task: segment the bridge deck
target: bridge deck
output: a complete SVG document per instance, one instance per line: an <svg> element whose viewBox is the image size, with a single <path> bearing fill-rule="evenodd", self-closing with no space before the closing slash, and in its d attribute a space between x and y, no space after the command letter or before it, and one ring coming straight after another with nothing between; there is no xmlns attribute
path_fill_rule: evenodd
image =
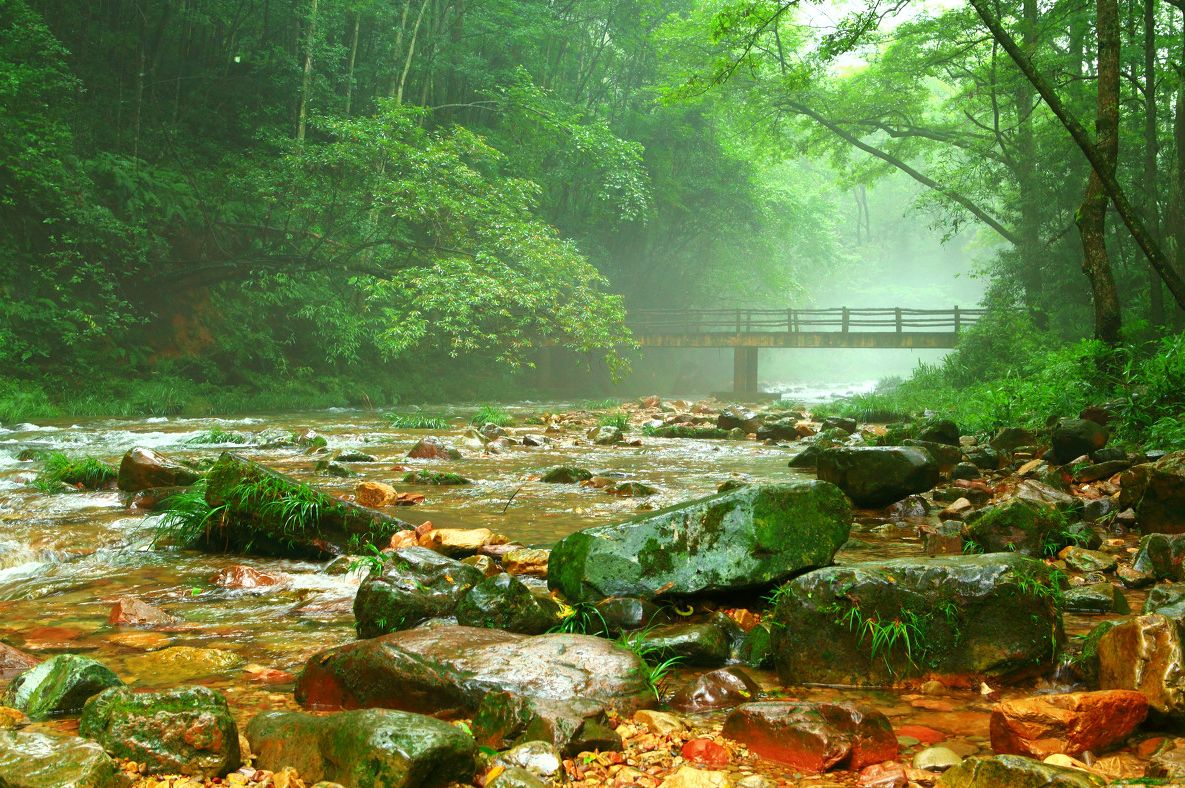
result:
<svg viewBox="0 0 1185 788"><path fill-rule="evenodd" d="M680 333L642 333L643 329L633 328L633 340L643 347L725 348L729 347L780 348L954 348L959 335L954 332L927 331L923 332L851 332L829 331L794 332L745 332L740 334L721 332Z"/></svg>

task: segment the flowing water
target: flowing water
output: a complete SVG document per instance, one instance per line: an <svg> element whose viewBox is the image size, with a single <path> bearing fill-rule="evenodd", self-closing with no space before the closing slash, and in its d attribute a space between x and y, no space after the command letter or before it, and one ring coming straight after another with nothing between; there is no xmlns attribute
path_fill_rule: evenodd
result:
<svg viewBox="0 0 1185 788"><path fill-rule="evenodd" d="M644 438L642 447L572 446L585 428L573 426L549 448L516 447L501 455L471 453L457 462L408 460L405 453L425 434L460 437L467 412L462 411L450 430L395 430L377 413L342 410L237 419L157 418L60 422L0 427L0 640L37 654L82 653L106 663L134 687L162 687L195 681L224 691L241 718L258 708L292 707L291 677L313 653L354 639L351 603L359 581L358 573L332 576L318 563L152 549L151 536L159 515L127 508L124 495L115 491L44 494L30 486L40 464L16 459L26 449L64 451L74 456L91 455L116 465L129 447L148 447L173 457L214 457L227 448L333 493L347 493L364 478L427 495L424 504L392 510L413 525L430 520L436 527L487 528L529 545L548 546L577 529L626 519L644 508L657 508L710 494L729 478L777 481L814 477L786 465L797 449L742 442ZM934 698L889 691L818 688L797 691L816 698L840 696L870 702L890 715L895 724L914 723L938 729L969 752L986 745L988 701L971 692ZM330 450L357 449L378 457L378 462L353 465L361 476L344 480L312 475L318 456L296 448L265 450L248 446L197 445L188 442L211 428L244 432L313 430L327 438ZM916 521L896 522L864 515L853 528L853 540L837 560L864 560L921 555ZM650 499L620 498L592 488L538 482L540 470L558 464L580 465L600 474L642 481L661 490ZM149 631L107 625L112 604L121 596L135 596L182 619L177 626ZM225 590L211 582L217 571L240 563L284 577L282 585L254 590ZM161 660L162 649L173 646L216 648L238 656L238 663L211 674L185 659ZM396 466L456 471L475 483L456 487L404 486ZM520 421L549 409L532 406L511 409ZM1068 621L1070 631L1087 629L1093 622L1088 618ZM777 687L775 675L755 672L765 687ZM517 427L519 434L542 428Z"/></svg>

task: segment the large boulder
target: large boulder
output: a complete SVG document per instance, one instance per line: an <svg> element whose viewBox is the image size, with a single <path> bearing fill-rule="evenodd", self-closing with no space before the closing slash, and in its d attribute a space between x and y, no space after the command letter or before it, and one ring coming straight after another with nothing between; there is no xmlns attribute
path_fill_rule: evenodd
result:
<svg viewBox="0 0 1185 788"><path fill-rule="evenodd" d="M757 433L762 425L762 418L749 409L736 405L731 405L723 410L717 417L717 427L724 430L741 429L746 433Z"/></svg>
<svg viewBox="0 0 1185 788"><path fill-rule="evenodd" d="M1015 497L976 512L964 522L961 534L986 553L1017 552L1037 558L1057 553L1065 543L1065 517L1052 506L1042 504L1023 498Z"/></svg>
<svg viewBox="0 0 1185 788"><path fill-rule="evenodd" d="M218 692L202 686L189 686L158 691L135 693L127 687L111 688L91 698L85 705L80 723L80 734L101 743L106 751L120 758L146 764L152 773L180 773L205 777L221 777L240 766L242 761L237 728L224 696Z"/></svg>
<svg viewBox="0 0 1185 788"><path fill-rule="evenodd" d="M120 490L133 492L151 488L188 486L194 483L200 478L200 474L191 468L168 458L150 449L142 448L132 448L123 457L118 471L117 484Z"/></svg>
<svg viewBox="0 0 1185 788"><path fill-rule="evenodd" d="M938 788L1102 788L1108 783L1105 778L1096 774L1069 767L1054 765L1018 755L999 755L991 757L968 757L944 773L938 782Z"/></svg>
<svg viewBox="0 0 1185 788"><path fill-rule="evenodd" d="M361 554L367 544L382 549L389 544L392 535L413 526L387 514L336 498L231 452L224 452L207 473L206 503L211 507L221 508L221 515L208 518L206 530L188 546L210 551L234 551L289 558L327 559L343 554Z"/></svg>
<svg viewBox="0 0 1185 788"><path fill-rule="evenodd" d="M1132 569L1157 580L1171 580L1178 581L1185 580L1185 573L1182 569L1185 564L1185 534L1169 534L1153 533L1141 538L1132 565Z"/></svg>
<svg viewBox="0 0 1185 788"><path fill-rule="evenodd" d="M934 417L922 423L917 437L923 441L948 445L956 447L960 445L960 431L956 423L949 418Z"/></svg>
<svg viewBox="0 0 1185 788"><path fill-rule="evenodd" d="M1036 696L1004 700L994 707L990 720L991 747L996 753L1026 755L1042 759L1056 753L1078 757L1087 751L1097 754L1122 743L1147 716L1149 706L1147 698L1139 692L1124 690L1105 691Z"/></svg>
<svg viewBox="0 0 1185 788"><path fill-rule="evenodd" d="M674 624L653 627L630 637L641 646L642 650L651 656L652 661L661 662L677 657L684 665L716 667L724 664L729 659L730 645L728 634L719 627L710 622L697 624Z"/></svg>
<svg viewBox="0 0 1185 788"><path fill-rule="evenodd" d="M127 783L117 764L97 743L74 736L62 736L31 732L0 732L0 786L7 788L123 788Z"/></svg>
<svg viewBox="0 0 1185 788"><path fill-rule="evenodd" d="M928 452L918 447L878 446L826 448L819 453L816 465L818 478L837 485L857 506L867 508L880 508L913 494L927 492L940 482L939 465Z"/></svg>
<svg viewBox="0 0 1185 788"><path fill-rule="evenodd" d="M649 683L649 668L637 655L607 640L591 636L559 633L531 637L497 630L454 626L430 626L352 643L315 654L306 664L295 688L296 699L306 707L322 709L337 708L380 707L446 716L470 716L488 692L511 692L524 697L552 699L589 698L626 711L653 704L654 696Z"/></svg>
<svg viewBox="0 0 1185 788"><path fill-rule="evenodd" d="M762 692L760 685L739 667L732 666L712 671L698 676L680 690L670 699L669 704L672 710L689 713L698 713L732 708L758 699Z"/></svg>
<svg viewBox="0 0 1185 788"><path fill-rule="evenodd" d="M879 711L849 703L808 703L781 701L765 701L744 704L733 710L726 718L722 733L726 737L744 744L752 754L811 772L821 772L840 766L850 771L857 771L869 765L897 759L898 743L889 720Z"/></svg>
<svg viewBox="0 0 1185 788"><path fill-rule="evenodd" d="M614 730L603 703L581 698L562 700L525 698L511 693L487 693L471 722L472 733L479 744L500 750L530 741L547 741L566 757L574 757L585 751L618 751L622 749L622 740Z"/></svg>
<svg viewBox="0 0 1185 788"><path fill-rule="evenodd" d="M568 536L555 546L548 561L548 587L559 590L570 602L618 596L652 599L662 596L680 596L765 589L810 568L828 564L839 547L847 540L852 519L851 506L836 486L814 481L788 484L752 485L638 517L621 524L590 528Z"/></svg>
<svg viewBox="0 0 1185 788"><path fill-rule="evenodd" d="M1122 508L1133 507L1135 511L1137 525L1144 534L1160 533L1169 534L1185 534L1185 450L1165 455L1155 462L1137 465L1122 473L1120 504Z"/></svg>
<svg viewBox="0 0 1185 788"><path fill-rule="evenodd" d="M442 555L425 547L415 546L396 550L385 563L381 573L372 573L360 583L353 605L357 631L360 637L369 638L413 627L429 619L451 616L465 594L484 579L482 572L474 567Z"/></svg>
<svg viewBox="0 0 1185 788"><path fill-rule="evenodd" d="M416 443L406 456L413 459L433 459L458 460L462 458L462 453L438 437L434 436L426 436Z"/></svg>
<svg viewBox="0 0 1185 788"><path fill-rule="evenodd" d="M1117 624L1106 631L1097 644L1098 684L1101 690L1116 689L1137 691L1145 695L1152 710L1176 717L1185 717L1185 654L1180 633L1171 619L1159 614L1148 614Z"/></svg>
<svg viewBox="0 0 1185 788"><path fill-rule="evenodd" d="M478 582L456 605L455 614L458 623L464 626L495 628L528 635L542 634L558 625L561 619L559 604L549 597L536 595L520 580L510 574L502 573Z"/></svg>
<svg viewBox="0 0 1185 788"><path fill-rule="evenodd" d="M1060 419L1052 429L1051 438L1052 449L1059 463L1068 463L1083 455L1089 455L1096 451L1105 447L1109 436L1109 430L1104 426L1088 419Z"/></svg>
<svg viewBox="0 0 1185 788"><path fill-rule="evenodd" d="M978 685L978 681L1018 678L1052 669L1064 635L1057 601L1060 591L1048 565L1015 553L901 559L830 567L803 574L780 589L769 621L777 671L785 685L808 683L890 685L907 678L937 677L945 683Z"/></svg>
<svg viewBox="0 0 1185 788"><path fill-rule="evenodd" d="M477 744L471 736L454 725L422 715L384 709L370 709L343 712L325 717L290 711L270 711L254 716L245 731L257 768L278 772L286 768L295 769L307 785L322 781L336 783L346 788L442 788L450 784L472 782L477 766Z"/></svg>
<svg viewBox="0 0 1185 788"><path fill-rule="evenodd" d="M79 713L89 698L110 687L123 686L124 682L108 667L88 657L70 654L56 655L20 674L9 686L1 704L24 711L31 719L42 719L53 716Z"/></svg>

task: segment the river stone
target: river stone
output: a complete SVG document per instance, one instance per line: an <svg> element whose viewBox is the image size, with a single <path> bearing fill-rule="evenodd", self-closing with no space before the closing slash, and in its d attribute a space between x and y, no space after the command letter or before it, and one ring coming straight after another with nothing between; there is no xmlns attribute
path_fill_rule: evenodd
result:
<svg viewBox="0 0 1185 788"><path fill-rule="evenodd" d="M786 580L809 568L829 564L837 549L847 540L852 518L850 505L838 488L825 482L810 481L787 484L753 485L647 514L617 525L602 526L579 531L558 542L549 559L548 587L560 591L569 602L618 596L652 599L662 596L682 596L739 591L759 591Z"/></svg>
<svg viewBox="0 0 1185 788"><path fill-rule="evenodd" d="M777 441L795 441L801 437L798 427L799 419L795 417L781 417L773 419L766 419L755 432L758 441L772 440Z"/></svg>
<svg viewBox="0 0 1185 788"><path fill-rule="evenodd" d="M918 436L923 441L938 443L956 447L960 445L960 431L956 423L951 419L936 417L922 423Z"/></svg>
<svg viewBox="0 0 1185 788"><path fill-rule="evenodd" d="M1064 610L1068 612L1091 613L1103 614L1108 613L1126 614L1130 612L1130 607L1125 596L1120 588L1107 582L1101 582L1067 589L1064 593Z"/></svg>
<svg viewBox="0 0 1185 788"><path fill-rule="evenodd" d="M722 665L729 659L730 647L728 634L719 627L710 623L698 624L673 624L654 627L629 637L632 641L640 644L644 652L648 653L652 661L660 663L677 657L682 665L715 667Z"/></svg>
<svg viewBox="0 0 1185 788"><path fill-rule="evenodd" d="M592 478L592 474L589 470L582 468L570 466L555 466L547 470L542 477L542 481L546 483L557 483L572 484L582 482Z"/></svg>
<svg viewBox="0 0 1185 788"><path fill-rule="evenodd" d="M698 676L674 695L668 705L676 711L694 713L727 709L756 700L761 694L761 688L750 676L738 667L733 666L716 670Z"/></svg>
<svg viewBox="0 0 1185 788"><path fill-rule="evenodd" d="M1107 784L1107 780L1099 775L1067 767L1058 766L1017 755L998 755L984 758L978 757L967 758L944 773L937 783L938 788L1101 788Z"/></svg>
<svg viewBox="0 0 1185 788"><path fill-rule="evenodd" d="M874 685L890 685L904 678L933 678L978 686L979 680L1013 679L1050 670L1064 638L1051 569L1042 562L1017 554L921 557L829 567L811 572L788 583L778 592L776 605L769 618L777 671L786 686L808 683ZM869 629L878 626L897 636L893 645L873 653ZM912 654L905 651L902 627L912 643Z"/></svg>
<svg viewBox="0 0 1185 788"><path fill-rule="evenodd" d="M126 666L141 676L149 675L155 678L168 678L174 681L185 681L225 673L241 666L246 661L236 653L219 649L184 646L175 646L156 651L127 658Z"/></svg>
<svg viewBox="0 0 1185 788"><path fill-rule="evenodd" d="M385 709L368 709L342 712L324 717L292 711L269 711L255 716L247 726L246 734L257 768L278 772L286 768L295 768L307 785L324 780L339 783L345 788L442 788L452 783L469 783L475 775L477 746L471 736L454 725L422 715Z"/></svg>
<svg viewBox="0 0 1185 788"><path fill-rule="evenodd" d="M145 764L152 773L179 773L204 777L221 777L241 766L238 730L223 694L202 686L189 686L158 691L135 693L128 687L109 688L86 702L80 722L80 734L101 743L105 750L117 757Z"/></svg>
<svg viewBox="0 0 1185 788"><path fill-rule="evenodd" d="M959 754L946 747L929 747L915 754L912 762L913 768L921 770L942 773L961 762L962 758Z"/></svg>
<svg viewBox="0 0 1185 788"><path fill-rule="evenodd" d="M1150 590L1142 611L1143 614L1155 613L1166 616L1175 622L1179 629L1185 628L1185 584L1177 583L1156 585Z"/></svg>
<svg viewBox="0 0 1185 788"><path fill-rule="evenodd" d="M964 455L963 450L956 445L950 445L938 442L915 439L906 439L901 446L920 448L927 452L939 466L940 472L952 468L961 462Z"/></svg>
<svg viewBox="0 0 1185 788"><path fill-rule="evenodd" d="M0 642L0 679L7 680L22 672L39 664L41 660L16 648Z"/></svg>
<svg viewBox="0 0 1185 788"><path fill-rule="evenodd" d="M1063 516L1052 506L1036 503L1027 499L1015 497L980 510L966 519L962 531L963 536L975 544L985 553L1015 552L1038 558L1044 557L1046 544L1057 544L1064 527Z"/></svg>
<svg viewBox="0 0 1185 788"><path fill-rule="evenodd" d="M622 431L619 427L611 425L601 425L590 429L587 434L587 438L596 445L613 445L621 442L624 438Z"/></svg>
<svg viewBox="0 0 1185 788"><path fill-rule="evenodd" d="M560 753L550 743L536 740L523 743L498 754L493 763L509 768L519 767L543 779L558 783L564 779L565 774Z"/></svg>
<svg viewBox="0 0 1185 788"><path fill-rule="evenodd" d="M1157 614L1149 614L1116 624L1102 635L1097 646L1098 670L1098 684L1101 689L1118 689L1140 691L1147 697L1151 708L1155 711L1179 717L1185 716L1185 656L1179 631L1171 619Z"/></svg>
<svg viewBox="0 0 1185 788"><path fill-rule="evenodd" d="M915 493L927 492L940 482L938 465L927 451L916 447L878 446L828 448L820 452L816 465L819 479L838 485L857 506L864 508L880 508Z"/></svg>
<svg viewBox="0 0 1185 788"><path fill-rule="evenodd" d="M551 744L566 757L574 757L583 751L621 751L623 742L607 716L605 703L578 698L560 700L527 698L508 692L486 694L471 722L471 729L478 744L496 749L503 749L529 741L543 741Z"/></svg>
<svg viewBox="0 0 1185 788"><path fill-rule="evenodd" d="M857 771L868 765L897 759L899 746L888 718L878 710L849 703L808 703L784 701L766 701L740 705L726 717L722 733L725 737L744 744L751 753L810 772L822 772L840 766L851 771Z"/></svg>
<svg viewBox="0 0 1185 788"><path fill-rule="evenodd" d="M593 611L595 630L585 630L589 634L604 634L615 636L624 631L642 629L655 625L663 620L663 609L651 601L628 597L610 597L597 603Z"/></svg>
<svg viewBox="0 0 1185 788"><path fill-rule="evenodd" d="M462 456L461 452L436 436L424 436L408 453L406 457L416 459L431 459L460 460Z"/></svg>
<svg viewBox="0 0 1185 788"><path fill-rule="evenodd" d="M530 698L590 698L627 712L654 704L654 698L648 683L649 667L632 652L600 637L562 633L528 636L490 629L442 625L403 631L326 650L310 658L296 684L296 699L304 706L318 709L381 707L441 715L471 716L487 692L511 692Z"/></svg>
<svg viewBox="0 0 1185 788"><path fill-rule="evenodd" d="M741 665L756 669L769 669L773 667L773 653L770 630L765 624L756 624L746 635L736 649L734 657Z"/></svg>
<svg viewBox="0 0 1185 788"><path fill-rule="evenodd" d="M512 575L504 573L480 581L461 598L454 611L458 623L464 626L495 628L528 635L542 634L560 623L560 605L549 597L535 595L521 580Z"/></svg>
<svg viewBox="0 0 1185 788"><path fill-rule="evenodd" d="M1177 451L1166 455L1154 462L1137 465L1124 472L1121 477L1121 490L1119 505L1121 509L1134 508L1138 527L1145 534L1157 533L1174 534L1185 534L1185 451Z"/></svg>
<svg viewBox="0 0 1185 788"><path fill-rule="evenodd" d="M122 458L118 473L117 482L119 489L132 492L159 487L180 487L192 485L200 478L200 474L188 467L150 449L142 448L132 448Z"/></svg>
<svg viewBox="0 0 1185 788"><path fill-rule="evenodd" d="M1024 755L1043 759L1057 752L1079 758L1084 752L1101 753L1123 742L1147 716L1149 705L1147 699L1139 692L1123 690L1110 690L1038 696L1005 700L995 705L990 720L991 750L1001 754Z"/></svg>
<svg viewBox="0 0 1185 788"><path fill-rule="evenodd" d="M124 682L108 667L88 657L70 654L63 654L52 657L22 673L11 682L0 704L24 711L31 719L38 720L53 716L79 713L88 698L110 687L122 686Z"/></svg>
<svg viewBox="0 0 1185 788"><path fill-rule="evenodd" d="M831 416L824 419L821 423L820 427L822 431L837 429L842 431L846 434L850 435L856 431L858 425L855 419L836 416Z"/></svg>
<svg viewBox="0 0 1185 788"><path fill-rule="evenodd" d="M486 788L549 788L552 783L544 781L527 770L517 766L511 766L505 768L486 784Z"/></svg>
<svg viewBox="0 0 1185 788"><path fill-rule="evenodd" d="M368 543L381 550L389 544L391 536L402 530L412 530L413 526L387 514L336 498L231 452L224 452L207 473L206 503L213 507L225 506L224 516L212 518L205 532L188 546L212 552L232 551L285 558L329 559L341 554L361 554ZM294 525L289 512L280 506L262 506L258 495L243 496L234 492L242 484L261 485L270 492L264 497L268 503L284 500L300 501L305 506L315 505L316 517Z"/></svg>
<svg viewBox="0 0 1185 788"><path fill-rule="evenodd" d="M385 563L381 574L372 573L363 580L355 597L353 608L359 637L369 638L413 627L429 619L452 616L462 598L483 580L482 571L424 547L414 546L396 550Z"/></svg>
<svg viewBox="0 0 1185 788"><path fill-rule="evenodd" d="M756 433L762 425L762 418L749 409L736 405L730 405L718 414L716 427L725 430L742 429L745 433Z"/></svg>
<svg viewBox="0 0 1185 788"><path fill-rule="evenodd" d="M1118 568L1118 561L1117 556L1075 546L1070 546L1062 551L1059 555L1066 563L1069 568L1083 573L1096 571L1113 572Z"/></svg>
<svg viewBox="0 0 1185 788"><path fill-rule="evenodd" d="M123 788L128 782L114 761L97 743L73 736L63 736L29 732L0 732L0 786L7 788Z"/></svg>
<svg viewBox="0 0 1185 788"><path fill-rule="evenodd" d="M1163 534L1155 533L1142 537L1132 563L1133 570L1160 580L1168 579L1176 581L1185 580L1182 568L1185 564L1185 534Z"/></svg>
<svg viewBox="0 0 1185 788"><path fill-rule="evenodd" d="M1052 448L1059 463L1068 463L1083 455L1089 455L1105 446L1109 437L1109 430L1096 422L1085 419L1060 419L1053 428L1051 434Z"/></svg>

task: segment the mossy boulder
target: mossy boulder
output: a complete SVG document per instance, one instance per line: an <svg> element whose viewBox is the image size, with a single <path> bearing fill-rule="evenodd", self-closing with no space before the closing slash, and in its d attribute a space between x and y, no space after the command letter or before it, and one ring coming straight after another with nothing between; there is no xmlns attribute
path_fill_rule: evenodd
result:
<svg viewBox="0 0 1185 788"><path fill-rule="evenodd" d="M232 551L287 558L327 559L343 554L360 554L366 546L385 547L394 533L414 527L387 514L339 499L231 452L224 452L207 473L206 503L212 507L223 507L221 515L210 518L207 529L188 546L213 552Z"/></svg>
<svg viewBox="0 0 1185 788"><path fill-rule="evenodd" d="M1061 419L1053 427L1051 433L1052 450L1056 456L1057 462L1063 464L1069 463L1084 455L1090 455L1094 452L1105 447L1109 437L1108 428L1094 421L1087 419Z"/></svg>
<svg viewBox="0 0 1185 788"><path fill-rule="evenodd" d="M403 478L403 483L443 486L458 486L471 484L472 480L455 473L419 470L406 473Z"/></svg>
<svg viewBox="0 0 1185 788"><path fill-rule="evenodd" d="M965 759L945 772L938 782L938 788L1102 788L1108 783L1105 777L1077 769L1048 764L1038 760L1018 755L997 755L990 757L971 757Z"/></svg>
<svg viewBox="0 0 1185 788"><path fill-rule="evenodd" d="M1143 533L1185 534L1185 450L1167 454L1154 462L1134 466L1122 474L1120 504L1121 508L1133 507L1135 511L1137 525Z"/></svg>
<svg viewBox="0 0 1185 788"><path fill-rule="evenodd" d="M932 417L922 422L919 426L918 438L923 441L937 443L955 447L959 446L960 431L956 423L951 419L939 417Z"/></svg>
<svg viewBox="0 0 1185 788"><path fill-rule="evenodd" d="M0 786L7 788L125 788L130 782L123 774L114 760L95 742L74 736L64 736L30 732L6 732L0 732Z"/></svg>
<svg viewBox="0 0 1185 788"><path fill-rule="evenodd" d="M381 573L372 573L360 583L353 607L359 637L369 638L413 627L426 620L451 616L466 593L483 581L483 573L476 568L423 547L415 546L395 551L386 562Z"/></svg>
<svg viewBox="0 0 1185 788"><path fill-rule="evenodd" d="M123 686L124 682L108 667L88 657L70 654L65 654L52 657L22 673L11 682L0 704L24 711L33 720L80 712L88 699L110 687Z"/></svg>
<svg viewBox="0 0 1185 788"><path fill-rule="evenodd" d="M946 683L978 685L979 680L1005 680L1041 673L1053 668L1064 637L1059 609L1060 591L1048 565L1017 553L980 556L941 556L853 564L815 570L791 581L780 590L769 621L776 668L785 685L812 683L872 685L890 685L909 679L937 678Z"/></svg>
<svg viewBox="0 0 1185 788"><path fill-rule="evenodd" d="M1067 542L1065 517L1054 507L1023 498L1016 497L977 511L968 518L962 529L963 536L979 547L984 553L1016 552L1038 558L1057 552Z"/></svg>
<svg viewBox="0 0 1185 788"><path fill-rule="evenodd" d="M647 599L766 589L810 568L828 564L840 546L847 540L852 518L851 506L838 488L825 482L810 481L787 484L754 485L657 511L619 524L585 529L563 539L553 548L548 565L548 585L572 602L619 596Z"/></svg>
<svg viewBox="0 0 1185 788"><path fill-rule="evenodd" d="M513 575L503 573L480 581L461 598L454 611L458 624L465 626L495 628L523 634L534 635L542 634L560 623L560 607L552 598L535 595L523 582Z"/></svg>
<svg viewBox="0 0 1185 788"><path fill-rule="evenodd" d="M592 478L592 473L587 469L571 466L557 466L548 469L542 476L542 481L546 483L552 483L575 484Z"/></svg>
<svg viewBox="0 0 1185 788"><path fill-rule="evenodd" d="M1141 538L1131 566L1134 570L1159 580L1185 580L1185 572L1181 571L1185 563L1185 534L1167 534L1153 533Z"/></svg>
<svg viewBox="0 0 1185 788"><path fill-rule="evenodd" d="M477 744L470 735L454 725L423 715L384 709L369 709L343 712L325 717L290 711L269 711L255 716L247 726L246 733L257 767L273 771L294 768L308 785L321 781L337 783L346 788L442 788L450 784L471 782L477 769Z"/></svg>
<svg viewBox="0 0 1185 788"><path fill-rule="evenodd" d="M881 508L915 493L927 492L940 482L939 465L927 451L919 447L873 446L828 448L820 452L816 465L818 478L837 485L857 506L867 508Z"/></svg>
<svg viewBox="0 0 1185 788"><path fill-rule="evenodd" d="M682 665L716 667L724 664L729 659L730 645L728 634L721 628L711 623L696 624L676 624L659 626L646 630L631 637L649 654L650 661L658 663L677 657Z"/></svg>
<svg viewBox="0 0 1185 788"><path fill-rule="evenodd" d="M110 688L91 698L84 707L80 725L81 734L102 744L106 751L120 758L146 764L152 773L178 773L209 778L223 776L241 766L238 730L224 697L221 693L202 686L188 686L159 691L135 693L127 687Z"/></svg>
<svg viewBox="0 0 1185 788"><path fill-rule="evenodd" d="M562 700L525 698L508 692L486 694L471 723L473 734L479 744L500 750L530 741L550 742L564 757L575 757L581 752L622 750L622 742L607 715L605 703L579 698Z"/></svg>

